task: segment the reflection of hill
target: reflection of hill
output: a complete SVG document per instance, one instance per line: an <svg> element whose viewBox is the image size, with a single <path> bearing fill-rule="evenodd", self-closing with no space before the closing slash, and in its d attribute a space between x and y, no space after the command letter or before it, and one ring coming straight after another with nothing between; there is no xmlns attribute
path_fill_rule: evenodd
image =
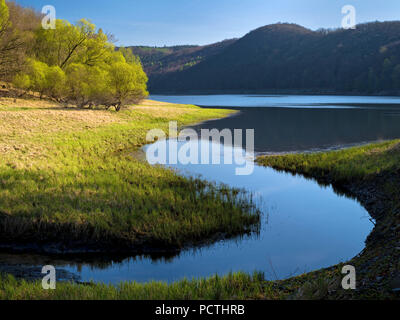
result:
<svg viewBox="0 0 400 320"><path fill-rule="evenodd" d="M235 116L215 121L204 123L193 128L198 129L217 129L221 130L227 128L244 129L255 128L255 152L279 152L302 151L327 148L384 139L392 139L400 137L400 119L399 115L400 107L396 111L393 105L390 110L383 106L374 106L368 105L369 109L359 108L338 109L318 108L280 108L238 108L241 112Z"/></svg>

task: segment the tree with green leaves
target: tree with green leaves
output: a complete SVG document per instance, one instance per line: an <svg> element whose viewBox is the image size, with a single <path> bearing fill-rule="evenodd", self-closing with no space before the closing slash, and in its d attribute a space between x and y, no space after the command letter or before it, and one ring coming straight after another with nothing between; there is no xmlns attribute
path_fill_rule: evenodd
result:
<svg viewBox="0 0 400 320"><path fill-rule="evenodd" d="M39 92L41 98L45 94L46 88L46 75L48 66L44 63L33 59L28 59L24 72L18 74L14 81L14 84L23 89L27 91Z"/></svg>
<svg viewBox="0 0 400 320"><path fill-rule="evenodd" d="M148 79L142 68L140 61L137 59L132 59L130 63L126 62L124 57L123 60L110 65L108 72L107 85L108 90L112 99L109 99L108 104L110 106L114 106L118 112L125 104L136 103L148 95L147 88L147 83Z"/></svg>
<svg viewBox="0 0 400 320"><path fill-rule="evenodd" d="M126 62L130 64L140 63L140 60L138 56L134 55L132 49L130 48L121 47L120 46L119 51L123 56L124 57Z"/></svg>
<svg viewBox="0 0 400 320"><path fill-rule="evenodd" d="M34 50L34 54L37 59L46 63L51 66L56 65L62 69L66 69L70 63L81 63L90 66L94 66L103 63L109 54L114 50L113 46L109 43L106 35L100 30L96 32L96 26L87 20L83 19L74 25L65 20L56 20L56 29L41 29L36 32L36 41Z"/></svg>
<svg viewBox="0 0 400 320"><path fill-rule="evenodd" d="M40 15L32 9L23 8L14 2L9 2L4 0L0 0L0 79L8 81L12 80L16 73L23 68L26 55L26 53L31 47L34 31L39 28L40 22Z"/></svg>
<svg viewBox="0 0 400 320"><path fill-rule="evenodd" d="M80 107L103 106L107 108L114 107L118 111L125 105L138 102L148 95L147 88L147 77L144 72L139 58L133 55L130 49L115 50L114 46L107 36L101 29L97 30L95 25L84 19L74 25L64 20L56 20L56 29L40 29L35 32L35 44L32 50L34 56L28 59L26 67L14 79L15 86L24 90L38 92L41 97L46 96L55 100Z"/></svg>
<svg viewBox="0 0 400 320"><path fill-rule="evenodd" d="M82 108L86 106L99 105L103 104L101 98L104 94L106 90L106 82L107 72L99 67L92 67L82 64L74 63L69 65L66 71L66 101Z"/></svg>
<svg viewBox="0 0 400 320"><path fill-rule="evenodd" d="M0 77L6 77L9 72L10 74L10 68L14 61L13 55L15 50L19 48L20 44L17 38L13 34L11 27L11 23L10 19L9 10L5 0L0 0Z"/></svg>
<svg viewBox="0 0 400 320"><path fill-rule="evenodd" d="M45 95L58 101L61 101L66 94L65 88L66 82L66 76L63 70L57 66L51 66L51 67L44 63L31 58L29 58L26 63L24 71L17 74L13 82L14 86L23 90L26 92L30 91L39 93L41 98Z"/></svg>
<svg viewBox="0 0 400 320"><path fill-rule="evenodd" d="M57 66L46 67L45 80L45 94L50 97L56 99L57 101L61 101L65 98L66 94L65 87L67 79L65 72L61 68Z"/></svg>
<svg viewBox="0 0 400 320"><path fill-rule="evenodd" d="M9 12L8 7L5 2L5 0L0 0L0 35L4 34L5 30L7 29L10 23L9 18Z"/></svg>

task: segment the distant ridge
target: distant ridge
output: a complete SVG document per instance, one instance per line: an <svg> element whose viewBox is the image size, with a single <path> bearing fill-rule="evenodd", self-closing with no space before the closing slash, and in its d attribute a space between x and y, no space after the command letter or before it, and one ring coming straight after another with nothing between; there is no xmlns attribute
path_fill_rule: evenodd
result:
<svg viewBox="0 0 400 320"><path fill-rule="evenodd" d="M198 92L247 92L256 91L288 92L314 92L378 94L398 94L400 90L400 21L391 22L375 22L358 25L355 30L323 30L313 31L295 24L282 23L264 26L252 31L240 39L229 40L203 47L195 46L156 48L143 50L138 47L133 47L135 53L139 55L150 78L149 87L152 93L170 92L175 93Z"/></svg>
<svg viewBox="0 0 400 320"><path fill-rule="evenodd" d="M229 39L231 40L226 40L213 44L204 46L190 45L163 47L135 46L130 47L135 55L140 56L143 66L148 75L152 76L153 75L163 74L183 70L191 67L210 57L219 53L225 48L237 40L235 39Z"/></svg>

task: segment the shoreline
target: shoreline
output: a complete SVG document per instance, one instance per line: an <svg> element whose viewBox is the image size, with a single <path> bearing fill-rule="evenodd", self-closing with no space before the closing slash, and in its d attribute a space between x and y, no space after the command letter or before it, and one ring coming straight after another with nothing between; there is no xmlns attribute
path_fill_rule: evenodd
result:
<svg viewBox="0 0 400 320"><path fill-rule="evenodd" d="M363 285L360 289L361 291L370 290L387 290L388 286L396 292L400 291L400 274L394 276L394 279L388 281L383 277L377 277L377 281L366 281L364 280L376 271L368 265L371 261L375 262L388 256L393 257L393 261L400 261L400 240L397 246L388 247L386 240L400 239L400 225L394 227L398 234L383 232L385 219L397 219L397 216L387 216L382 212L389 212L392 208L391 201L391 197L381 190L384 189L383 185L396 174L391 172L376 176L374 180L366 182L343 183L329 177L316 174L307 174L299 170L293 170L271 165L270 167L279 171L301 176L311 179L324 186L332 186L335 191L359 202L366 210L374 221L371 220L374 225L373 229L365 241L365 248L358 254L348 262L359 266L361 277L361 281ZM378 145L387 142L391 142L397 140L389 139L388 140L372 141L336 146L326 149L316 149L304 151L299 151L276 153L259 153L255 154L255 164L262 166L259 160L266 157L283 157L293 155L304 155L317 153L321 154L354 148L359 148L370 145ZM308 275L334 269L337 265L307 273L305 274ZM376 256L376 250L379 248L380 255ZM289 279L278 281L282 282L291 281ZM398 210L398 215L400 215L400 210ZM399 183L398 181L400 191L400 180Z"/></svg>
<svg viewBox="0 0 400 320"><path fill-rule="evenodd" d="M223 239L229 239L254 232L253 222L260 218L256 214L247 216L243 212L242 221L240 228L216 225L215 227L204 226L202 238L198 235L181 237L175 241L163 241L150 235L136 236L133 240L111 234L101 239L95 237L86 239L75 236L68 239L64 236L59 240L55 237L47 238L43 236L36 241L33 227L29 230L31 234L25 239L14 237L3 236L0 246L0 251L5 252L31 253L61 255L106 253L115 254L129 254L133 256L147 254L176 254L184 250L209 245ZM56 115L61 112L65 116L71 113L87 114L86 116L96 118L98 113L103 117L117 118L111 122L111 127L120 115L124 121L128 120L136 114L150 114L152 121L159 119L153 115L155 110L164 117L164 113L173 112L170 120L179 121L180 128L208 121L212 121L225 116L233 116L236 112L232 110L205 110L192 105L176 104L147 100L132 109L118 113L88 110L63 110L60 105L60 110L55 109L57 105L52 102L28 100L19 99L20 101L11 105L30 105L23 113L36 112L36 103L41 108L43 104ZM142 133L138 134L134 132L134 143L128 144L122 149L119 145L115 155L117 160L125 163L136 162L133 153L147 144ZM219 187L213 184L197 179L190 179L177 175L171 170L167 168L159 168L148 165L149 175L164 174L171 180L175 176L179 183L193 184L192 188L208 185L217 191ZM60 233L66 236L73 231L74 226L66 224L46 223L39 228L43 228L50 236L53 230L55 234ZM0 222L4 225L13 226L24 221L16 221L8 208L0 208ZM156 123L148 125L149 129L159 126L165 130L168 126L168 118L162 118ZM238 202L238 207L231 210L251 210ZM83 136L87 134L86 121L89 119L84 118ZM87 226L85 232L91 234L95 232L94 228ZM110 139L112 132L106 132L104 139ZM6 107L11 102L7 100L2 101ZM117 180L118 186L125 182ZM133 168L142 165L130 164ZM56 157L53 162L57 163L59 161ZM18 111L3 111L7 112L20 112ZM98 143L103 143L101 138ZM175 191L172 186L170 191ZM252 221L251 225L247 224Z"/></svg>
<svg viewBox="0 0 400 320"><path fill-rule="evenodd" d="M388 92L362 93L363 92L340 92L333 90L303 90L290 89L286 90L200 90L178 91L163 91L151 90L150 95L171 95L175 96L196 95L262 95L283 96L287 95L304 96L308 95L325 96L360 96L393 97L400 97L400 92L396 91Z"/></svg>
<svg viewBox="0 0 400 320"><path fill-rule="evenodd" d="M400 182L396 177L400 171L387 171L368 178L351 181L342 181L333 177L331 172L327 171L316 173L311 173L298 168L292 168L289 162L283 165L277 165L273 158L285 159L287 155L280 156L264 156L258 157L256 162L260 165L268 166L276 170L316 180L320 184L326 186L331 185L335 191L357 200L368 212L375 221L373 231L367 236L365 248L357 255L346 263L355 266L357 271L357 282L358 286L356 292L345 292L336 287L333 293L327 296L337 297L339 292L342 298L346 297L355 299L376 294L379 298L380 294L393 295L392 297L399 299L400 295L396 295L400 289L400 203L393 200L392 195L385 191L388 182L395 184L395 188L400 189ZM379 143L370 146L380 145ZM333 266L327 269L336 268ZM356 149L361 147L352 147ZM320 270L315 272L324 272Z"/></svg>

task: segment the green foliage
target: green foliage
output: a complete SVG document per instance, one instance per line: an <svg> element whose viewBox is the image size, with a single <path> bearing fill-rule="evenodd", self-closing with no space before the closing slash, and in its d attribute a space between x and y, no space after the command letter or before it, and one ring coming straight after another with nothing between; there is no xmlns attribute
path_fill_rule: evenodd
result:
<svg viewBox="0 0 400 320"><path fill-rule="evenodd" d="M47 95L54 98L60 98L63 94L65 89L66 77L64 72L58 66L54 66L50 67L46 64L42 62L29 58L27 61L26 66L24 72L18 73L14 79L13 84L17 87L22 89L26 91L31 91L38 92L40 96Z"/></svg>
<svg viewBox="0 0 400 320"><path fill-rule="evenodd" d="M90 67L86 65L77 63L73 63L67 67L66 73L67 79L66 84L66 89L68 96L68 100L72 103L81 107L95 102L98 97L103 94L106 87L106 79L107 75L106 71L101 69L98 67Z"/></svg>
<svg viewBox="0 0 400 320"><path fill-rule="evenodd" d="M131 63L119 62L112 64L109 69L108 78L108 90L111 97L109 104L116 106L118 112L121 106L127 103L137 103L139 100L148 95L146 88L147 81L147 77L138 61L132 61Z"/></svg>
<svg viewBox="0 0 400 320"><path fill-rule="evenodd" d="M120 46L119 51L124 57L126 62L130 64L135 64L140 62L140 58L138 56L134 55L132 49L130 48L121 47Z"/></svg>
<svg viewBox="0 0 400 320"><path fill-rule="evenodd" d="M35 40L34 54L35 58L49 65L56 65L63 69L65 69L70 63L83 62L85 59L90 62L92 51L97 45L96 41L101 42L104 46L107 41L102 34L96 34L94 25L86 20L83 19L75 25L70 24L67 20L56 20L56 29L45 29L41 28L37 30Z"/></svg>
<svg viewBox="0 0 400 320"><path fill-rule="evenodd" d="M35 44L33 48L33 57L28 59L26 69L17 74L14 80L14 85L24 90L38 92L41 97L45 95L58 101L76 105L80 107L99 105L109 108L113 105L118 112L125 104L136 103L147 96L147 77L142 68L139 58L133 55L131 49L122 49L118 52L101 29L96 31L96 26L87 20L82 19L75 26L64 20L57 20L55 30L42 28L37 30L35 34Z"/></svg>
<svg viewBox="0 0 400 320"><path fill-rule="evenodd" d="M23 69L26 56L32 45L33 33L39 27L41 18L40 14L31 9L23 8L13 1L7 1L1 0L0 3L0 79L7 82L12 81L16 73Z"/></svg>
<svg viewBox="0 0 400 320"><path fill-rule="evenodd" d="M193 66L204 59L207 59L221 52L230 45L235 42L235 38L231 40L226 40L218 43L205 46L191 46L187 45L166 47L154 47L136 46L128 48L132 50L135 55L139 56L146 72L150 78L159 76L159 75L185 69Z"/></svg>
<svg viewBox="0 0 400 320"><path fill-rule="evenodd" d="M66 76L64 72L60 67L56 66L51 66L53 67L47 67L46 70L46 91L45 93L49 96L55 98L62 98L65 92Z"/></svg>
<svg viewBox="0 0 400 320"><path fill-rule="evenodd" d="M25 79L25 83L29 85L28 87L23 87L23 89L39 92L41 96L45 93L48 82L46 78L49 67L45 63L31 59L28 60L25 72L18 75L19 79ZM16 85L19 82L15 82Z"/></svg>
<svg viewBox="0 0 400 320"><path fill-rule="evenodd" d="M15 86L18 88L28 91L31 87L31 79L29 75L24 73L20 73L16 75L13 81L14 86Z"/></svg>
<svg viewBox="0 0 400 320"><path fill-rule="evenodd" d="M1 31L2 33L9 23L9 11L7 6L5 2L5 0L0 0L0 33Z"/></svg>

